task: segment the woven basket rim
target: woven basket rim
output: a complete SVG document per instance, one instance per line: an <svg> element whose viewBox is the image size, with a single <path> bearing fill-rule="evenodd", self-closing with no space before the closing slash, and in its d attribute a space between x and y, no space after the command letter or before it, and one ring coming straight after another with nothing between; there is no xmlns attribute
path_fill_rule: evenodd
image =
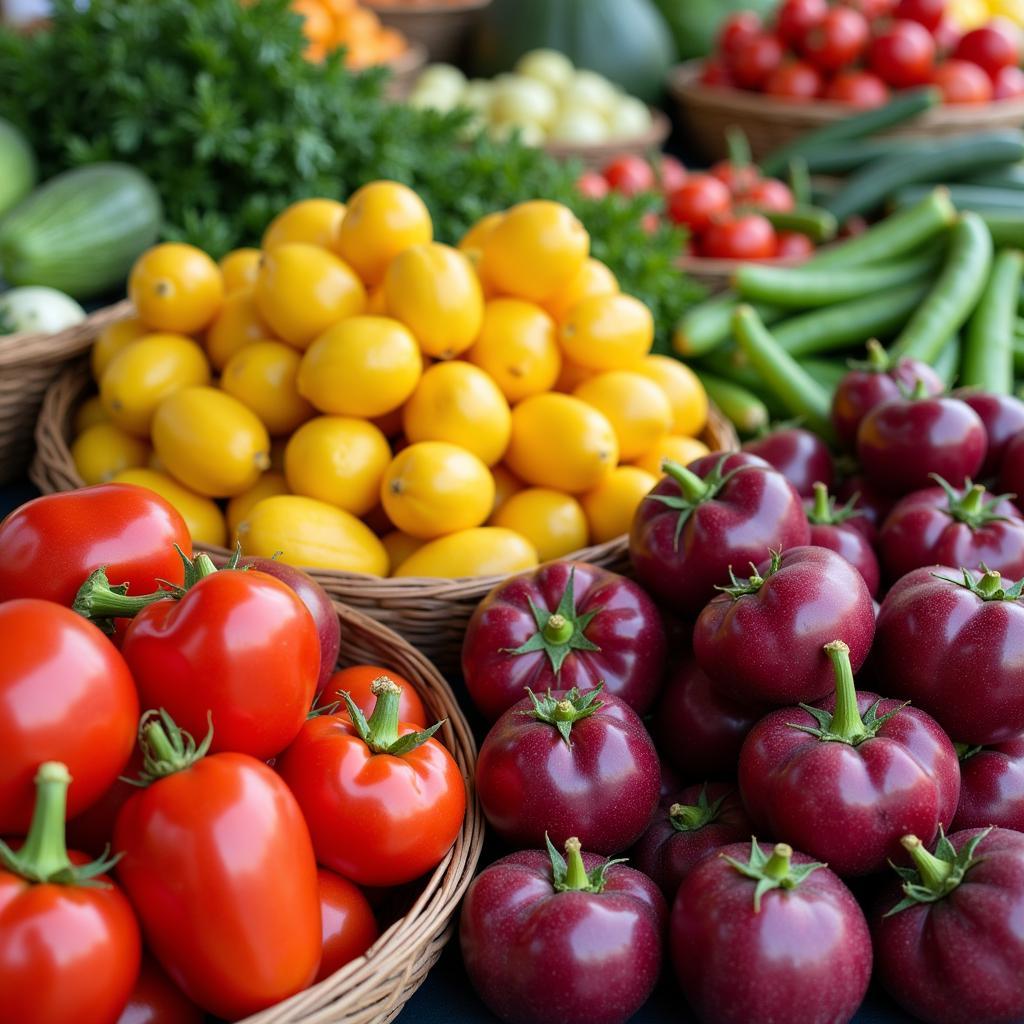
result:
<svg viewBox="0 0 1024 1024"><path fill-rule="evenodd" d="M64 362L87 350L98 333L111 323L130 315L134 311L131 302L126 299L97 310L88 315L85 320L57 332L23 332L7 335L0 335L0 368L6 369L23 365L35 364L45 360Z"/></svg>

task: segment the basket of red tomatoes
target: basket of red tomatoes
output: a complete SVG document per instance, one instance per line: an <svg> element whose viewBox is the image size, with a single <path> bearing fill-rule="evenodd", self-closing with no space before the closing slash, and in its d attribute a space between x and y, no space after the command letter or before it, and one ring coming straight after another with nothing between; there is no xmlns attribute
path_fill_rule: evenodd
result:
<svg viewBox="0 0 1024 1024"><path fill-rule="evenodd" d="M907 91L935 86L929 98L913 101L888 130L906 136L971 134L986 129L1019 126L1024 119L1024 71L1020 69L1021 43L1017 26L1000 18L962 34L947 14L947 0L784 0L771 21L751 11L740 11L724 21L711 57L678 65L668 85L700 146L712 160L726 155L723 129L732 124L745 130L756 157L799 136L849 116L852 110L885 107Z"/></svg>

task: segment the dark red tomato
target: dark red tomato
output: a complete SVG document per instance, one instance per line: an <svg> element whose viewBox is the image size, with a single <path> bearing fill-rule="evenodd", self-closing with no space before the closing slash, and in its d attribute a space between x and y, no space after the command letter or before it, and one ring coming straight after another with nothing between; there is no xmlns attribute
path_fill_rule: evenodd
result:
<svg viewBox="0 0 1024 1024"><path fill-rule="evenodd" d="M808 258L813 254L815 246L811 239L802 233L790 231L778 231L777 236L777 244L776 255L778 259L800 260Z"/></svg>
<svg viewBox="0 0 1024 1024"><path fill-rule="evenodd" d="M866 48L870 34L868 21L860 12L848 7L838 6L830 9L822 21L813 27L805 34L801 48L804 55L811 63L824 72L833 73L857 62Z"/></svg>
<svg viewBox="0 0 1024 1024"><path fill-rule="evenodd" d="M1024 430L1015 436L1006 446L1003 453L998 481L998 490L1005 493L1014 495L1014 501L1018 509L1024 510Z"/></svg>
<svg viewBox="0 0 1024 1024"><path fill-rule="evenodd" d="M860 109L868 109L884 105L889 99L889 90L886 84L878 75L862 70L852 70L839 73L833 78L824 92L824 98L837 102L845 103Z"/></svg>
<svg viewBox="0 0 1024 1024"><path fill-rule="evenodd" d="M774 228L769 220L760 214L743 214L733 217L727 217L711 223L702 235L700 247L704 257L740 260L762 260L775 258L777 251L777 237Z"/></svg>
<svg viewBox="0 0 1024 1024"><path fill-rule="evenodd" d="M835 499L829 496L828 488L821 482L814 484L815 497L806 503L811 535L811 544L834 551L855 567L862 577L872 599L877 594L880 582L880 566L870 539L874 534L874 528L867 522L855 499L838 508Z"/></svg>
<svg viewBox="0 0 1024 1024"><path fill-rule="evenodd" d="M764 92L777 97L796 100L811 100L822 94L823 81L820 73L814 66L804 61L797 60L785 63L770 74L764 84Z"/></svg>
<svg viewBox="0 0 1024 1024"><path fill-rule="evenodd" d="M68 821L67 834L69 846L99 858L112 846L114 829L120 809L137 787L124 779L137 779L144 763L139 747L134 745L127 763L120 774L103 794L87 808Z"/></svg>
<svg viewBox="0 0 1024 1024"><path fill-rule="evenodd" d="M137 485L111 483L40 497L21 506L0 523L0 602L20 597L35 597L70 606L89 574L104 565L113 584L128 583L130 594L147 594L158 589L160 579L180 585L184 577L183 562L173 548L177 544L187 555L191 555L191 537L180 514L162 497Z"/></svg>
<svg viewBox="0 0 1024 1024"><path fill-rule="evenodd" d="M379 936L379 930L372 907L363 892L354 884L336 873L321 868L317 871L321 908L323 953L315 981L321 981L366 952Z"/></svg>
<svg viewBox="0 0 1024 1024"><path fill-rule="evenodd" d="M348 715L325 715L308 720L291 746L279 758L275 767L294 794L307 821L319 863L364 886L394 886L409 882L437 866L454 843L465 817L466 789L459 767L447 750L431 736L438 726L422 732L398 719L400 687L387 677L374 683L375 709L368 721L348 699Z"/></svg>
<svg viewBox="0 0 1024 1024"><path fill-rule="evenodd" d="M824 20L829 10L827 0L784 0L776 14L775 31L794 51L799 49L809 31Z"/></svg>
<svg viewBox="0 0 1024 1024"><path fill-rule="evenodd" d="M480 997L495 1014L511 1024L623 1024L646 1002L660 974L663 936L667 915L665 902L654 883L635 869L582 852L577 838L565 842L566 859L551 845L548 852L524 851L502 858L480 873L467 891L460 922L460 945L467 972Z"/></svg>
<svg viewBox="0 0 1024 1024"><path fill-rule="evenodd" d="M735 82L742 88L756 90L762 89L768 78L781 64L785 53L784 46L777 36L765 32L739 41L730 59L730 71Z"/></svg>
<svg viewBox="0 0 1024 1024"><path fill-rule="evenodd" d="M586 837L586 845L608 855L618 853L632 845L646 828L659 798L660 782L657 754L642 721L626 703L611 695L593 689L582 695L577 691L554 691L546 697L526 697L500 716L481 746L476 771L476 786L485 814L497 834L509 844L536 846L548 835L559 845L571 836Z"/></svg>
<svg viewBox="0 0 1024 1024"><path fill-rule="evenodd" d="M800 1024L834 1024L851 1020L864 998L872 970L872 950L869 929L855 898L831 870L784 844L777 844L769 855L755 841L727 846L695 867L680 886L670 923L672 960L677 980L699 1020L719 1024L748 1024L755 1021L786 1021L799 1019Z"/></svg>
<svg viewBox="0 0 1024 1024"><path fill-rule="evenodd" d="M929 31L916 21L899 18L875 36L868 47L868 62L871 70L877 74L889 85L897 89L926 84L931 80L936 51L935 41Z"/></svg>
<svg viewBox="0 0 1024 1024"><path fill-rule="evenodd" d="M745 193L743 199L744 203L757 207L763 210L778 212L787 212L793 209L795 202L792 192L787 185L778 179L767 178L759 181Z"/></svg>
<svg viewBox="0 0 1024 1024"><path fill-rule="evenodd" d="M124 1009L116 1024L203 1024L206 1015L183 995L154 960L147 956L143 956L140 972Z"/></svg>
<svg viewBox="0 0 1024 1024"><path fill-rule="evenodd" d="M933 1024L952 1022L1010 1022L1024 1019L1024 933L1019 925L1024 916L1024 835L1003 828L963 830L940 841L931 855L916 836L905 837L914 868L900 871L903 881L892 881L880 895L871 919L880 981L896 1001L918 1019Z"/></svg>
<svg viewBox="0 0 1024 1024"><path fill-rule="evenodd" d="M711 174L691 174L680 187L669 194L667 200L667 214L673 222L684 225L694 232L699 232L705 230L713 218L727 213L731 207L731 195L726 185Z"/></svg>
<svg viewBox="0 0 1024 1024"><path fill-rule="evenodd" d="M0 782L0 834L24 834L31 818L34 798L33 780L40 762L57 759L67 765L73 780L68 798L68 813L77 814L102 796L127 763L135 738L140 707L131 675L124 659L97 628L69 609L53 603L29 598L0 603Z"/></svg>
<svg viewBox="0 0 1024 1024"><path fill-rule="evenodd" d="M856 689L845 644L838 641L827 646L836 670L836 694L816 708L806 705L774 711L755 726L744 743L739 762L739 781L744 803L756 825L803 848L844 876L869 874L884 867L887 859L899 855L901 836L912 830L934 838L940 823L952 819L959 798L960 774L955 748L937 723L920 709Z"/></svg>
<svg viewBox="0 0 1024 1024"><path fill-rule="evenodd" d="M990 102L993 97L993 85L988 75L977 65L963 60L952 59L944 62L935 68L932 81L942 90L944 102L948 104L982 104Z"/></svg>
<svg viewBox="0 0 1024 1024"><path fill-rule="evenodd" d="M993 77L1003 68L1019 65L1021 56L1019 32L1016 27L1006 20L996 19L983 26L967 32L960 40L954 52L954 58L971 63L981 68L989 76Z"/></svg>
<svg viewBox="0 0 1024 1024"><path fill-rule="evenodd" d="M586 171L577 179L576 186L578 191L587 198L600 199L608 195L611 189L603 175L595 171Z"/></svg>
<svg viewBox="0 0 1024 1024"><path fill-rule="evenodd" d="M114 850L122 856L116 871L141 922L147 945L175 983L200 1008L231 1021L261 1010L307 987L315 976L321 956L321 920L314 853L303 815L287 786L267 764L245 754L225 753L203 756L164 714L147 713L140 727L146 787L135 791L116 820Z"/></svg>
<svg viewBox="0 0 1024 1024"><path fill-rule="evenodd" d="M759 438L743 443L742 450L760 456L788 479L801 497L813 497L815 483L820 482L832 487L835 472L833 460L826 444L814 432L798 427L784 427L772 431Z"/></svg>
<svg viewBox="0 0 1024 1024"><path fill-rule="evenodd" d="M105 873L110 861L88 864L88 857L65 850L64 814L70 776L65 764L45 760L35 771L35 811L27 840L17 851L6 853L0 872L0 994L3 1020L18 1024L111 1024L126 1003L138 973L141 954L139 929L128 900Z"/></svg>
<svg viewBox="0 0 1024 1024"><path fill-rule="evenodd" d="M993 100L1000 100L1017 98L1024 95L1024 70L1016 66L1001 68L993 78Z"/></svg>
<svg viewBox="0 0 1024 1024"><path fill-rule="evenodd" d="M920 23L930 32L934 32L939 25L945 13L946 5L946 0L900 0L895 9L895 16L899 19L906 19Z"/></svg>
<svg viewBox="0 0 1024 1024"><path fill-rule="evenodd" d="M721 847L749 839L753 829L734 785L712 782L692 785L663 799L651 823L632 851L631 862L657 884L669 901L673 900L681 882L697 863Z"/></svg>
<svg viewBox="0 0 1024 1024"><path fill-rule="evenodd" d="M642 157L630 154L625 154L616 158L605 166L602 173L612 190L628 196L633 196L642 192L653 191L656 187L656 177L650 163Z"/></svg>
<svg viewBox="0 0 1024 1024"><path fill-rule="evenodd" d="M938 58L951 55L955 50L963 34L957 22L952 17L945 15L933 33Z"/></svg>
<svg viewBox="0 0 1024 1024"><path fill-rule="evenodd" d="M658 186L665 195L669 194L683 185L687 179L688 172L682 162L673 156L664 153L657 162L655 168Z"/></svg>
<svg viewBox="0 0 1024 1024"><path fill-rule="evenodd" d="M734 83L731 75L725 64L719 60L713 58L709 58L704 61L701 71L700 78L701 83L710 87L732 87Z"/></svg>
<svg viewBox="0 0 1024 1024"><path fill-rule="evenodd" d="M198 736L206 734L210 714L214 731L212 750L242 752L264 760L274 756L286 747L300 730L312 703L320 671L320 645L314 620L297 594L285 584L260 571L222 569L200 579L181 599L154 602L139 613L126 634L122 649L145 707L166 709L184 730Z"/></svg>
<svg viewBox="0 0 1024 1024"><path fill-rule="evenodd" d="M746 195L760 180L760 174L758 168L753 163L739 163L731 159L726 159L713 164L709 170L710 174L726 185L733 197L740 197Z"/></svg>
<svg viewBox="0 0 1024 1024"><path fill-rule="evenodd" d="M961 770L961 793L956 815L951 824L951 830L986 827L992 825L1024 832L1024 735L1001 743L980 747L966 747L960 752Z"/></svg>
<svg viewBox="0 0 1024 1024"><path fill-rule="evenodd" d="M493 721L525 696L527 687L539 694L548 689L591 689L603 683L606 692L619 697L642 715L649 709L662 685L666 652L665 633L657 606L637 584L622 576L591 565L562 560L548 563L533 572L516 576L494 588L475 610L467 629L462 652L463 675L472 700L489 721Z"/></svg>
<svg viewBox="0 0 1024 1024"><path fill-rule="evenodd" d="M385 675L401 688L399 700L399 720L422 728L427 728L427 713L415 688L403 677L383 666L362 664L348 667L335 672L326 688L325 701L332 702L340 698L346 691L365 716L371 716L377 699L372 692L373 682Z"/></svg>
<svg viewBox="0 0 1024 1024"><path fill-rule="evenodd" d="M979 473L984 478L995 476L1001 467L1003 457L1010 442L1024 430L1024 402L1014 396L994 394L973 389L964 388L953 392L954 396L971 406L980 417L985 428L988 443L985 461Z"/></svg>
<svg viewBox="0 0 1024 1024"><path fill-rule="evenodd" d="M860 516L850 520L851 525L861 530L873 544L876 539L876 533L898 499L882 492L863 476L856 475L846 479L836 490L837 498L848 503L855 500Z"/></svg>
<svg viewBox="0 0 1024 1024"><path fill-rule="evenodd" d="M752 11L740 11L725 18L720 27L717 42L717 49L725 58L728 63L736 54L742 42L759 36L763 30L763 24L759 15Z"/></svg>

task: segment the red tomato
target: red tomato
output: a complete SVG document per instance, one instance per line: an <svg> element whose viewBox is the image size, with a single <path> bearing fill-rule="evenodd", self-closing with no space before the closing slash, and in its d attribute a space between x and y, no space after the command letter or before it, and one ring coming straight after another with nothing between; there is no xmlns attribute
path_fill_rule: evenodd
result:
<svg viewBox="0 0 1024 1024"><path fill-rule="evenodd" d="M605 197L610 192L610 186L604 177L596 171L587 171L580 176L576 184L577 189L584 197L598 199Z"/></svg>
<svg viewBox="0 0 1024 1024"><path fill-rule="evenodd" d="M741 43L749 39L759 36L763 30L763 24L760 17L754 11L741 11L727 17L722 23L717 40L717 49L725 57L727 64L735 56Z"/></svg>
<svg viewBox="0 0 1024 1024"><path fill-rule="evenodd" d="M112 785L127 762L134 742L140 708L132 678L123 658L97 628L67 608L48 602L24 598L0 604L0 779L0 834L24 834L30 820L34 800L33 779L40 762L60 759L74 777L68 799L69 813L75 814L93 803Z"/></svg>
<svg viewBox="0 0 1024 1024"><path fill-rule="evenodd" d="M958 45L963 34L957 23L950 16L945 16L933 33L937 52L940 56L952 54Z"/></svg>
<svg viewBox="0 0 1024 1024"><path fill-rule="evenodd" d="M905 19L917 22L933 33L938 27L944 16L946 7L946 0L899 0L895 10L895 16L899 19Z"/></svg>
<svg viewBox="0 0 1024 1024"><path fill-rule="evenodd" d="M758 168L752 164L737 164L730 160L722 160L712 166L709 171L712 176L717 178L725 184L733 197L742 197L754 187L760 179Z"/></svg>
<svg viewBox="0 0 1024 1024"><path fill-rule="evenodd" d="M993 78L993 99L1000 100L1021 97L1024 93L1024 72L1018 67L1003 67Z"/></svg>
<svg viewBox="0 0 1024 1024"><path fill-rule="evenodd" d="M829 10L827 0L785 0L778 10L776 17L776 32L792 49L800 48L808 32L823 21Z"/></svg>
<svg viewBox="0 0 1024 1024"><path fill-rule="evenodd" d="M166 709L184 730L201 737L207 732L209 713L214 727L212 751L233 750L266 760L280 752L297 735L311 706L319 674L320 646L313 618L298 596L287 585L260 571L223 569L202 578L178 600L163 600L150 605L138 613L124 640L122 651L135 679L143 706Z"/></svg>
<svg viewBox="0 0 1024 1024"><path fill-rule="evenodd" d="M138 926L128 901L106 874L80 870L89 860L81 854L67 853L64 841L64 810L70 776L64 763L48 761L39 766L35 779L38 795L29 837L17 852L6 858L0 877L0 1019L14 1024L108 1024L116 1020L130 993L139 969L141 944Z"/></svg>
<svg viewBox="0 0 1024 1024"><path fill-rule="evenodd" d="M628 196L633 196L639 193L655 190L656 180L654 171L648 161L636 155L625 154L610 162L603 170L603 175L612 190Z"/></svg>
<svg viewBox="0 0 1024 1024"><path fill-rule="evenodd" d="M772 259L777 253L777 240L774 228L766 218L758 214L745 214L739 216L726 218L710 225L702 237L701 254L706 257L744 260Z"/></svg>
<svg viewBox="0 0 1024 1024"><path fill-rule="evenodd" d="M942 90L944 102L948 104L983 104L991 101L993 97L993 84L988 75L978 66L965 60L951 59L937 66L933 75L933 82Z"/></svg>
<svg viewBox="0 0 1024 1024"><path fill-rule="evenodd" d="M781 64L785 53L783 45L777 36L765 33L746 38L737 43L735 52L731 59L730 67L733 79L742 88L754 90L761 89L769 76Z"/></svg>
<svg viewBox="0 0 1024 1024"><path fill-rule="evenodd" d="M123 855L116 872L141 921L147 945L178 987L202 1009L233 1021L274 1004L310 985L320 962L322 931L315 858L305 821L287 786L267 764L245 754L225 753L203 756L166 716L148 712L142 721L142 742L150 785L133 793L117 819L114 848Z"/></svg>
<svg viewBox="0 0 1024 1024"><path fill-rule="evenodd" d="M426 711L415 688L400 675L382 666L365 664L348 667L335 672L326 689L326 699L333 700L338 699L342 692L348 692L359 709L368 717L372 714L376 699L370 690L373 682L384 675L401 687L399 703L399 720L423 728L427 727Z"/></svg>
<svg viewBox="0 0 1024 1024"><path fill-rule="evenodd" d="M691 174L682 186L668 196L667 211L670 219L676 223L685 225L693 231L701 231L707 227L713 217L727 213L731 205L731 196L727 186L711 174Z"/></svg>
<svg viewBox="0 0 1024 1024"><path fill-rule="evenodd" d="M795 204L793 194L787 185L778 179L767 178L760 181L743 196L744 202L763 210L778 212L786 212L792 210Z"/></svg>
<svg viewBox="0 0 1024 1024"><path fill-rule="evenodd" d="M784 231L777 234L777 246L776 257L781 258L806 258L814 253L814 243L806 235L792 231Z"/></svg>
<svg viewBox="0 0 1024 1024"><path fill-rule="evenodd" d="M806 62L797 60L782 65L770 74L764 85L764 91L768 94L795 100L810 100L820 95L823 84L822 77L814 66Z"/></svg>
<svg viewBox="0 0 1024 1024"><path fill-rule="evenodd" d="M362 716L323 716L308 720L291 746L279 758L276 768L294 793L308 823L319 863L362 885L391 886L410 882L436 866L454 843L465 815L466 789L458 766L442 744L398 719L399 687L390 681L375 684L376 708L368 723ZM413 734L419 744L410 749Z"/></svg>
<svg viewBox="0 0 1024 1024"><path fill-rule="evenodd" d="M657 168L657 173L661 191L667 194L681 187L687 179L688 173L682 162L671 155L662 155Z"/></svg>
<svg viewBox="0 0 1024 1024"><path fill-rule="evenodd" d="M849 104L864 109L885 105L889 98L889 89L881 78L870 72L858 70L840 72L830 83L824 93L825 99Z"/></svg>
<svg viewBox="0 0 1024 1024"><path fill-rule="evenodd" d="M901 88L925 84L931 79L936 47L935 42L928 30L915 21L897 20L873 39L868 50L868 61L870 68L892 87Z"/></svg>
<svg viewBox="0 0 1024 1024"><path fill-rule="evenodd" d="M131 595L155 592L161 579L180 585L183 579L183 563L173 548L176 543L189 556L192 550L189 532L178 512L159 495L136 485L108 483L40 497L16 509L0 525L0 602L20 597L36 597L70 606L90 572L104 565L111 583L128 583Z"/></svg>
<svg viewBox="0 0 1024 1024"><path fill-rule="evenodd" d="M867 45L870 34L868 23L864 15L848 7L835 7L828 12L823 20L805 35L802 50L805 57L822 70L828 72L837 71L857 61Z"/></svg>
<svg viewBox="0 0 1024 1024"><path fill-rule="evenodd" d="M206 1016L178 990L155 961L148 956L143 956L141 970L127 1004L116 1024L203 1024Z"/></svg>
<svg viewBox="0 0 1024 1024"><path fill-rule="evenodd" d="M379 936L379 929L372 909L366 897L357 886L334 872L319 868L317 872L321 908L322 930L322 958L315 982L323 980L354 959L364 954Z"/></svg>
<svg viewBox="0 0 1024 1024"><path fill-rule="evenodd" d="M1020 43L1018 30L1007 21L997 19L984 26L966 33L959 42L953 54L955 58L976 64L990 76L995 76L1002 68L1019 65L1020 59Z"/></svg>
<svg viewBox="0 0 1024 1024"><path fill-rule="evenodd" d="M713 87L730 87L735 84L727 67L719 60L709 57L702 66L700 78L702 84Z"/></svg>

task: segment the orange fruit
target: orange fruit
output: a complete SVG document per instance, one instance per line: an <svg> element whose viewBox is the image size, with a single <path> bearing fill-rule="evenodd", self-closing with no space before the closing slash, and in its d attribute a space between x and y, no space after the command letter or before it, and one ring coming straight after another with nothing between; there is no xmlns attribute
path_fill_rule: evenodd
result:
<svg viewBox="0 0 1024 1024"><path fill-rule="evenodd" d="M333 39L335 28L333 17L318 0L293 0L292 9L304 18L303 33L310 42L326 45Z"/></svg>

